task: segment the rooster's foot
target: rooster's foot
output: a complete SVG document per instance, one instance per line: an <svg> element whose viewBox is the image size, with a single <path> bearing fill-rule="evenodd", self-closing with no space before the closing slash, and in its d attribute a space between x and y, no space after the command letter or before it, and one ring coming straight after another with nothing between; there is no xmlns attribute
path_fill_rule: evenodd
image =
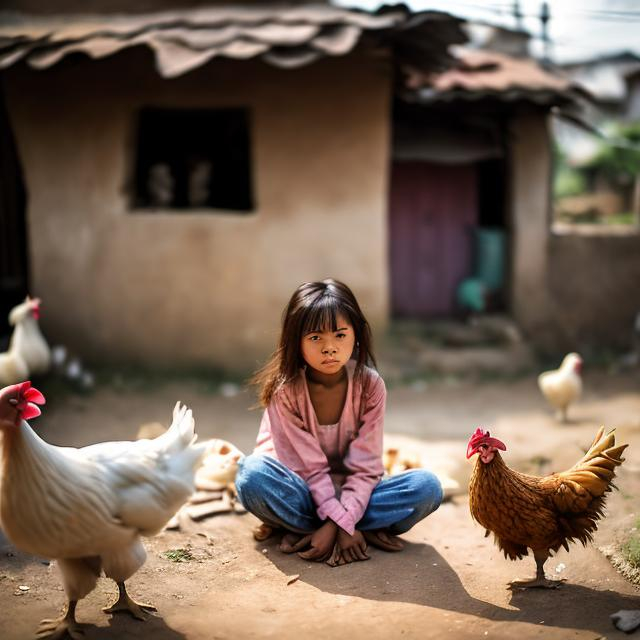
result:
<svg viewBox="0 0 640 640"><path fill-rule="evenodd" d="M46 619L42 620L36 634L37 640L61 640L67 635L74 640L83 640L84 636L84 631L80 624L74 620L66 617L55 619Z"/></svg>
<svg viewBox="0 0 640 640"><path fill-rule="evenodd" d="M541 588L558 588L566 579L551 579L544 577L540 578L536 578L532 580L516 581L509 582L509 588L514 589Z"/></svg>
<svg viewBox="0 0 640 640"><path fill-rule="evenodd" d="M113 614L117 612L128 612L135 618L142 621L146 620L148 616L147 612L153 611L157 611L156 607L150 604L140 603L136 602L130 598L125 589L124 583L118 583L119 591L120 591L118 600L111 606L102 609L104 613Z"/></svg>

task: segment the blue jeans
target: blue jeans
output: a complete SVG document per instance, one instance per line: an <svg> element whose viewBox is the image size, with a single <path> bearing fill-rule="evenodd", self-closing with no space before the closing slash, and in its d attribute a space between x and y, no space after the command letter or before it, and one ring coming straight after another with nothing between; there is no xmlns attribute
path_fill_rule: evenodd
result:
<svg viewBox="0 0 640 640"><path fill-rule="evenodd" d="M274 527L282 527L298 533L309 533L319 528L322 523L318 517L310 490L302 478L277 460L269 456L253 454L245 457L240 461L235 483L239 498L244 507L263 522ZM437 477L429 471L415 469L381 480L372 492L368 506L361 520L357 523L356 528L362 530L388 529L393 534L404 533L439 507L443 496L442 487Z"/></svg>

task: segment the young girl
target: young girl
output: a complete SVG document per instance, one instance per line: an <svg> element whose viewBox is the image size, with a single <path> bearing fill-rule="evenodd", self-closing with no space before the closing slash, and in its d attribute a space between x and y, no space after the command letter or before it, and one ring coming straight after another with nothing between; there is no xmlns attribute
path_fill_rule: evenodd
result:
<svg viewBox="0 0 640 640"><path fill-rule="evenodd" d="M425 470L413 470L382 480L383 425L386 391L381 377L368 364L376 364L372 352L370 328L351 290L339 281L329 279L301 285L294 293L285 311L279 347L253 380L259 385L261 403L265 408L254 453L240 461L236 482L239 497L244 507L264 523L253 533L257 540L264 540L276 527L287 530L279 549L289 553L296 551L306 560L326 561L333 566L367 559L367 542L388 551L401 551L402 544L396 535L404 532L438 508L442 498L442 487L435 475Z"/></svg>

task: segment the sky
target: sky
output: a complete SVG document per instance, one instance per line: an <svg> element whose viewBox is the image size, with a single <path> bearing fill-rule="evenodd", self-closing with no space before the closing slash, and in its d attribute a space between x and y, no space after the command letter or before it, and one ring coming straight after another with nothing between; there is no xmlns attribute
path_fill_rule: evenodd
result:
<svg viewBox="0 0 640 640"><path fill-rule="evenodd" d="M548 27L551 40L550 57L554 62L563 63L590 59L602 54L612 54L624 51L630 51L640 55L640 0L549 0L550 16ZM508 0L403 0L413 10L435 9L445 11L463 18L514 28L516 24L513 13L514 1ZM533 35L531 50L532 55L541 56L543 52L540 15L543 0L519 0L520 11L523 15L522 26ZM372 10L385 3L377 0L334 0L335 4ZM395 0L388 0L387 4L396 4Z"/></svg>

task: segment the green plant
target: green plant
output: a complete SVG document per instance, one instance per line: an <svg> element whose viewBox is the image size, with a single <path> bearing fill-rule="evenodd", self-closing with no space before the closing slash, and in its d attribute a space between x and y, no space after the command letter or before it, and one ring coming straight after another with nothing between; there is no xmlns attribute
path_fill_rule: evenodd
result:
<svg viewBox="0 0 640 640"><path fill-rule="evenodd" d="M640 570L640 519L638 519L635 524L634 528L631 532L629 538L621 546L621 552L625 560L633 567Z"/></svg>
<svg viewBox="0 0 640 640"><path fill-rule="evenodd" d="M556 198L560 198L582 194L586 191L586 179L584 173L579 169L570 166L567 161L566 155L556 142L553 147L554 178L553 185L553 192Z"/></svg>
<svg viewBox="0 0 640 640"><path fill-rule="evenodd" d="M560 198L582 194L586 191L586 180L583 174L578 170L565 165L556 168L554 183L554 192L556 197Z"/></svg>
<svg viewBox="0 0 640 640"><path fill-rule="evenodd" d="M614 181L621 183L631 183L640 172L640 121L625 125L616 124L611 126L614 142L602 141L598 154L585 166L600 170Z"/></svg>
<svg viewBox="0 0 640 640"><path fill-rule="evenodd" d="M195 559L188 548L179 548L177 549L172 549L162 552L161 556L170 561L178 563L188 562Z"/></svg>

